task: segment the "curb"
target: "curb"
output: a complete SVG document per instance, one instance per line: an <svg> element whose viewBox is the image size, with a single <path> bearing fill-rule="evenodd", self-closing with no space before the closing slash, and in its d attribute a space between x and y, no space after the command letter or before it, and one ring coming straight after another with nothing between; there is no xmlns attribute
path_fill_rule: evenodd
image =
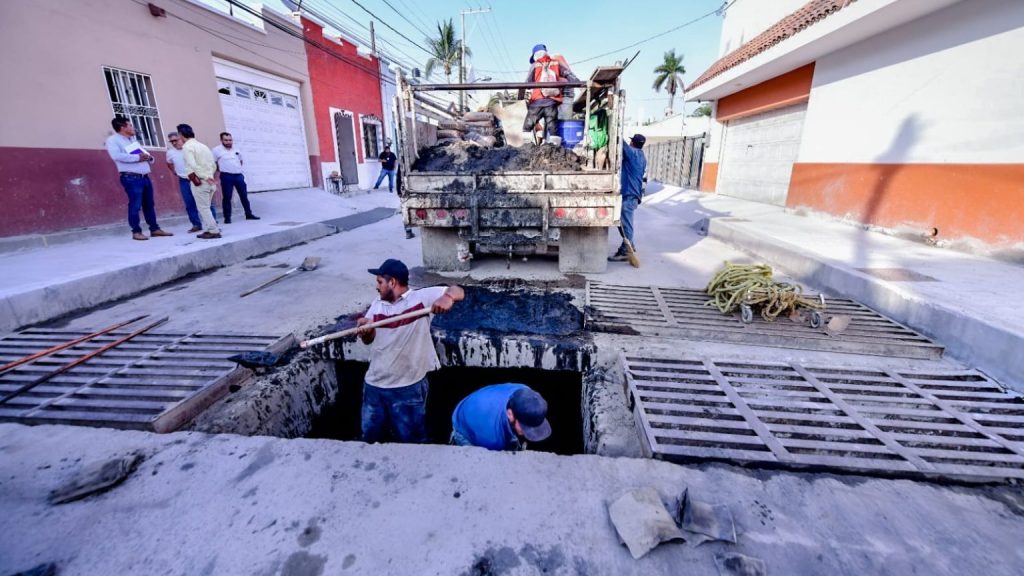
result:
<svg viewBox="0 0 1024 576"><path fill-rule="evenodd" d="M792 276L802 281L862 303L944 345L947 355L977 368L1007 386L1019 391L1024 391L1024 341L1024 335L970 316L969 312L905 291L899 286L872 277L848 267L839 261L807 254L800 246L753 231L740 224L715 218L708 224L708 236L739 247L784 269Z"/></svg>
<svg viewBox="0 0 1024 576"><path fill-rule="evenodd" d="M0 301L0 333L13 331L26 326L43 322L74 312L125 298L189 275L241 262L258 255L270 253L376 222L395 215L395 208L374 208L367 211L252 237L213 245L205 248L127 267L33 289L9 296Z"/></svg>

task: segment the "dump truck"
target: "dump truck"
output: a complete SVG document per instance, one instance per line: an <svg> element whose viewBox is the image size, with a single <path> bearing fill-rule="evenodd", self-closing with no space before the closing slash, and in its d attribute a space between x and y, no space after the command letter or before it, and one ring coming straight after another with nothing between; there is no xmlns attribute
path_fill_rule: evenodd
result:
<svg viewBox="0 0 1024 576"><path fill-rule="evenodd" d="M624 95L618 87L622 66L598 67L586 82L532 83L411 84L400 78L395 105L399 156L402 173L401 211L405 226L420 228L424 268L437 271L469 271L474 254L497 254L509 258L532 255L557 254L559 270L565 273L602 272L607 268L608 229L618 227L621 204L619 176L621 156ZM437 143L436 122L458 120L461 115L451 107L440 106L426 94L432 91L485 90L510 90L555 87L580 89L571 109L589 125L590 112L604 108L608 119L608 169L585 168L578 172L504 170L473 172L448 171L442 172L416 171L412 168L421 152ZM576 148L578 154L587 155L585 144ZM509 125L507 131L518 131L521 127Z"/></svg>

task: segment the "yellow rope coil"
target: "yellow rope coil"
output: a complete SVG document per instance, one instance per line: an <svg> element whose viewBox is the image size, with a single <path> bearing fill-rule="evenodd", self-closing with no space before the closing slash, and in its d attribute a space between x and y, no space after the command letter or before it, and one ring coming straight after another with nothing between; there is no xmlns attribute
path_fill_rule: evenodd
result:
<svg viewBox="0 0 1024 576"><path fill-rule="evenodd" d="M773 269L765 264L733 264L727 261L724 267L711 279L705 291L712 297L705 305L717 307L723 314L730 314L743 303L760 308L762 317L767 321L772 321L780 315L788 315L801 306L813 309L824 309L818 300L804 296L802 287L798 285L773 281Z"/></svg>

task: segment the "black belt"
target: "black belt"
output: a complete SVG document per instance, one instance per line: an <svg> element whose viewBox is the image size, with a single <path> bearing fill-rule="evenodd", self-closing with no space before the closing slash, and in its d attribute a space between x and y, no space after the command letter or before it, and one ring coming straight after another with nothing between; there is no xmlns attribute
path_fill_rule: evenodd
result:
<svg viewBox="0 0 1024 576"><path fill-rule="evenodd" d="M230 173L222 171L221 170L221 174L224 175L235 176L239 176L243 174L244 173Z"/></svg>
<svg viewBox="0 0 1024 576"><path fill-rule="evenodd" d="M148 174L143 174L127 172L119 172L120 176L125 177L133 177L138 178L147 177L148 179Z"/></svg>

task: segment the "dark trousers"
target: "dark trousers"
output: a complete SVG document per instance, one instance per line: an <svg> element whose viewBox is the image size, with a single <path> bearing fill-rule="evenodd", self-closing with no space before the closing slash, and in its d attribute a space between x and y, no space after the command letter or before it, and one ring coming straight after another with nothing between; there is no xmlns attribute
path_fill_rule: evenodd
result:
<svg viewBox="0 0 1024 576"><path fill-rule="evenodd" d="M190 223L195 227L202 227L202 223L198 211L194 196L191 189L191 185L188 179L179 177L179 188L182 199L185 206ZM211 209L214 219L217 217L215 209L211 202Z"/></svg>
<svg viewBox="0 0 1024 576"><path fill-rule="evenodd" d="M361 414L363 440L369 443L385 441L389 436L395 441L405 443L427 443L426 418L426 401L428 390L428 379L424 378L414 384L397 388L379 388L364 382L363 399Z"/></svg>
<svg viewBox="0 0 1024 576"><path fill-rule="evenodd" d="M237 188L239 197L246 216L252 216L252 212L247 195L247 188L243 174L233 174L221 172L220 177L223 201L222 205L225 219L231 219L233 189Z"/></svg>
<svg viewBox="0 0 1024 576"><path fill-rule="evenodd" d="M636 251L636 243L634 239L634 213L639 204L639 198L632 196L622 198L621 221L624 235L630 242ZM622 255L628 254L625 241L623 241L620 246L618 253Z"/></svg>
<svg viewBox="0 0 1024 576"><path fill-rule="evenodd" d="M156 218L153 186L148 175L144 175L128 173L121 173L120 182L128 197L128 221L133 233L142 233L139 216L140 209L142 210L145 220L151 232L160 229Z"/></svg>
<svg viewBox="0 0 1024 576"><path fill-rule="evenodd" d="M557 135L558 127L558 107L556 103L551 105L528 107L528 111L523 126L523 131L532 133L537 122L544 120L545 139L551 136Z"/></svg>

